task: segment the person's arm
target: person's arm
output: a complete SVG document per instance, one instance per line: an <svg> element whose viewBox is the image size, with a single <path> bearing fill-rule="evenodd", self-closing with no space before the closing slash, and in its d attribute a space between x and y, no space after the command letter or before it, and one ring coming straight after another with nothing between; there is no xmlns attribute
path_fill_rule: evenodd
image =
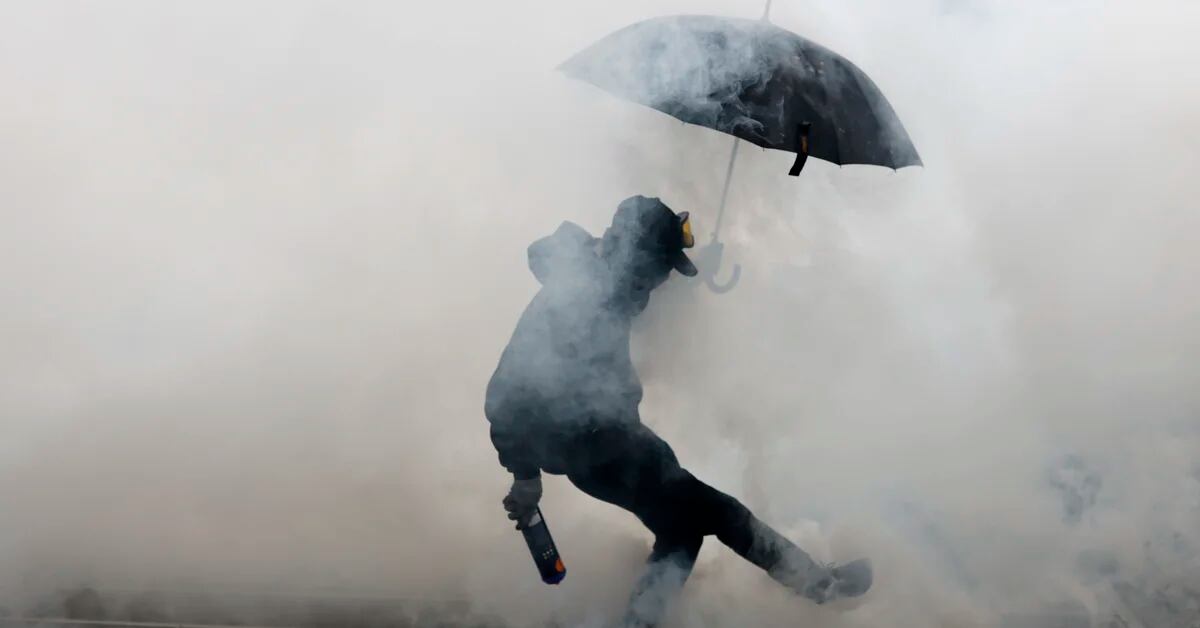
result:
<svg viewBox="0 0 1200 628"><path fill-rule="evenodd" d="M540 477L540 470L526 442L525 434L510 423L503 425L493 422L490 431L492 442L499 455L500 464L511 473L517 481Z"/></svg>
<svg viewBox="0 0 1200 628"><path fill-rule="evenodd" d="M493 424L491 430L492 441L498 452L501 465L513 474L514 480L502 503L510 520L517 521L520 529L536 509L542 494L542 486L539 468L520 434L503 428L499 429Z"/></svg>

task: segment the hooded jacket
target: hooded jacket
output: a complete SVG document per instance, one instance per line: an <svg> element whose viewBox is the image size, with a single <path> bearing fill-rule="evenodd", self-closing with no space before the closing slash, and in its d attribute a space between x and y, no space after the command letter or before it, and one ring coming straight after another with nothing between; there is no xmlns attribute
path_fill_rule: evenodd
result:
<svg viewBox="0 0 1200 628"><path fill-rule="evenodd" d="M632 318L645 307L647 296L628 290L622 272L613 269L608 258L598 254L601 241L576 224L564 222L554 233L533 243L528 249L528 266L542 286L524 311L488 385L484 412L491 424L491 435L502 465L519 478L536 477L540 467L552 471L563 464L555 458L556 443L601 425L639 424L637 408L644 394L630 357L630 337Z"/></svg>

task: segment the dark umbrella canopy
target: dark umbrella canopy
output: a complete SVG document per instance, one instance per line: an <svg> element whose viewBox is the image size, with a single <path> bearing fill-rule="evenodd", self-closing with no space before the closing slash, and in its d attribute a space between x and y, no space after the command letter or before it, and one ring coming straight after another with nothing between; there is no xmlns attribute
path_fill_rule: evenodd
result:
<svg viewBox="0 0 1200 628"><path fill-rule="evenodd" d="M869 164L898 168L922 163L896 113L870 78L848 60L824 47L765 21L705 16L669 16L642 21L610 34L565 62L560 68L568 75L593 84L613 94L656 109L685 122L715 129L767 148L807 154L837 164Z"/></svg>

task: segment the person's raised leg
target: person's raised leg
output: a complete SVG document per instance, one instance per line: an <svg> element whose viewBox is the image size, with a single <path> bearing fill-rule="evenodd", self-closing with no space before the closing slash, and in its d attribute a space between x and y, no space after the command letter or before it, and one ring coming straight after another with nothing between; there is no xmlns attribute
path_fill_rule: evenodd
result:
<svg viewBox="0 0 1200 628"><path fill-rule="evenodd" d="M820 564L798 546L756 517L738 500L704 483L686 472L669 490L664 500L666 509L692 524L692 533L712 534L738 554L765 571L775 580L797 593L818 603L822 603L838 597L860 596L870 588L872 579L870 565L865 561L857 561L841 566Z"/></svg>
<svg viewBox="0 0 1200 628"><path fill-rule="evenodd" d="M575 467L567 477L584 492L634 513L658 538L693 539L712 534L738 554L765 571L774 579L798 594L820 604L837 597L859 596L870 588L872 580L870 565L865 561L856 561L840 567L819 564L798 546L758 519L738 500L702 482L681 467L669 445L646 427L639 426L597 439L612 454L601 463Z"/></svg>

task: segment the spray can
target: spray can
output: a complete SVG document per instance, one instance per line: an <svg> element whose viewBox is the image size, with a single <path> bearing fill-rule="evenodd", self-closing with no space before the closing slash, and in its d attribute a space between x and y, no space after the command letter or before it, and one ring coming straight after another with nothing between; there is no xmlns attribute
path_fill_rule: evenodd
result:
<svg viewBox="0 0 1200 628"><path fill-rule="evenodd" d="M553 585L558 584L565 578L566 570L540 510L538 507L519 527L530 551L543 582Z"/></svg>

